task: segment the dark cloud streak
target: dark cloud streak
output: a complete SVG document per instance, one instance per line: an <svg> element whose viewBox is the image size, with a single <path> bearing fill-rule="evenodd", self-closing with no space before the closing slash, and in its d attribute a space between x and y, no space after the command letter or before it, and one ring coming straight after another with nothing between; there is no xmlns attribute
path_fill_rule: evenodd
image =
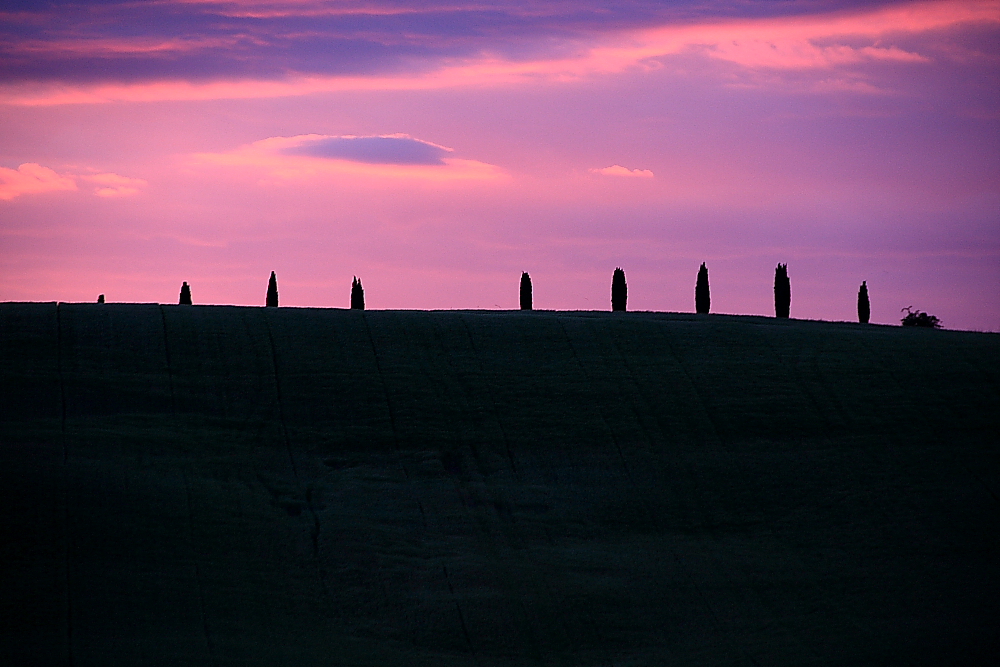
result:
<svg viewBox="0 0 1000 667"><path fill-rule="evenodd" d="M283 154L348 160L371 164L426 165L441 165L445 164L442 158L448 154L447 150L439 146L408 137L400 136L368 136L366 137L327 137L309 142L299 146L283 150Z"/></svg>
<svg viewBox="0 0 1000 667"><path fill-rule="evenodd" d="M514 60L573 50L574 41L607 31L717 17L752 17L800 14L892 3L867 0L783 0L731 2L586 0L579 2L498 2L463 5L391 0L357 3L139 3L116 0L54 0L41 6L30 0L12 0L0 14L0 82L130 82L166 79L207 80L230 77L284 78L290 73L326 75L409 74L435 67L439 59L473 57L487 51Z"/></svg>

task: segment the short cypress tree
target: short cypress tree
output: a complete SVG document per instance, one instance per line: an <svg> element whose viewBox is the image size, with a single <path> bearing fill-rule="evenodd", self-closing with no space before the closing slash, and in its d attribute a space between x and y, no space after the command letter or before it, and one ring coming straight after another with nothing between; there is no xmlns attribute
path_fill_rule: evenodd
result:
<svg viewBox="0 0 1000 667"><path fill-rule="evenodd" d="M275 272L272 270L270 277L267 290L266 299L266 307L278 307L278 292Z"/></svg>
<svg viewBox="0 0 1000 667"><path fill-rule="evenodd" d="M870 317L870 302L866 281L863 281L859 289L858 296L858 314L859 322L863 324L869 323Z"/></svg>
<svg viewBox="0 0 1000 667"><path fill-rule="evenodd" d="M614 272L611 290L612 311L626 311L627 297L627 285L624 271L620 268L616 268Z"/></svg>
<svg viewBox="0 0 1000 667"><path fill-rule="evenodd" d="M353 309L364 310L365 308L364 291L360 279L355 276L352 283L350 302L350 308Z"/></svg>
<svg viewBox="0 0 1000 667"><path fill-rule="evenodd" d="M105 295L101 293L98 297L97 302L99 304L104 304L105 302Z"/></svg>
<svg viewBox="0 0 1000 667"><path fill-rule="evenodd" d="M779 318L789 318L791 297L790 282L787 273L787 265L779 263L776 268L774 282L775 316Z"/></svg>
<svg viewBox="0 0 1000 667"><path fill-rule="evenodd" d="M532 285L530 277L527 272L522 272L520 283L520 310L532 310Z"/></svg>
<svg viewBox="0 0 1000 667"><path fill-rule="evenodd" d="M183 282L180 290L179 301L179 305L192 305L192 301L190 288L187 282Z"/></svg>
<svg viewBox="0 0 1000 667"><path fill-rule="evenodd" d="M705 263L702 263L697 276L695 291L695 298L696 312L702 314L708 314L710 310L710 293L707 268Z"/></svg>

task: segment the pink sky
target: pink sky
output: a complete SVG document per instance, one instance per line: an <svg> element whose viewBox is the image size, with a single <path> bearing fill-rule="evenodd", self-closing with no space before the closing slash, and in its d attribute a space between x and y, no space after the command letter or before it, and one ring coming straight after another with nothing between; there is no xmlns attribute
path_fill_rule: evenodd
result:
<svg viewBox="0 0 1000 667"><path fill-rule="evenodd" d="M621 265L628 276L630 310L692 311L695 276L702 261L709 266L713 312L773 315L772 276L777 262L789 264L793 317L854 321L858 285L866 279L872 297L872 322L899 323L900 309L910 305L938 316L948 328L1000 330L1000 2L694 2L462 3L245 0L232 2L58 3L40 10L27 2L0 13L0 296L0 300L129 301L175 303L182 280L190 283L195 303L262 304L270 271L277 271L282 306L347 307L352 276L363 278L369 308L516 308L520 271L532 274L536 308L608 310L612 271Z"/></svg>

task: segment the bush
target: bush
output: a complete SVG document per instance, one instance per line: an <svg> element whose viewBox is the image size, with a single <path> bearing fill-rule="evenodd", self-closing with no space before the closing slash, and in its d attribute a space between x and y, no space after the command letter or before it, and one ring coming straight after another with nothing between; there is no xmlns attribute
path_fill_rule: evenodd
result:
<svg viewBox="0 0 1000 667"><path fill-rule="evenodd" d="M930 315L925 312L917 310L913 310L912 307L906 307L900 310L907 313L901 320L902 326L909 326L931 328L941 328L941 322L936 316Z"/></svg>

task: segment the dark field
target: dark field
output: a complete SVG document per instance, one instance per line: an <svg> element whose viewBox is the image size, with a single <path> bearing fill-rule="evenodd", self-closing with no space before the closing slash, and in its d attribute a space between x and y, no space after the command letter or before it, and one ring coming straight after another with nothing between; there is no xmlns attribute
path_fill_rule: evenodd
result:
<svg viewBox="0 0 1000 667"><path fill-rule="evenodd" d="M0 470L3 505L0 542L0 665L470 665L983 665L1000 655L1000 335L746 317L645 313L356 311L227 307L0 303Z"/></svg>

